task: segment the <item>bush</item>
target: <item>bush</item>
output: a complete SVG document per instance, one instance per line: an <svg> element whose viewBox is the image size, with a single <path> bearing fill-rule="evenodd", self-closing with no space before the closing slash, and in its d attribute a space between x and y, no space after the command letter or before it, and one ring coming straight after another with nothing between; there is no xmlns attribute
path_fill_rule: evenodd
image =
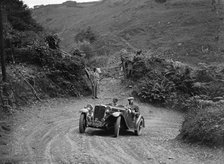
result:
<svg viewBox="0 0 224 164"><path fill-rule="evenodd" d="M81 42L86 41L92 43L97 40L97 36L95 32L93 31L91 27L89 27L86 29L81 30L78 34L75 35L75 42Z"/></svg>
<svg viewBox="0 0 224 164"><path fill-rule="evenodd" d="M85 58L88 60L94 56L95 56L95 52L92 45L89 43L91 42L85 41L81 42L78 42L78 48L81 52L85 54Z"/></svg>
<svg viewBox="0 0 224 164"><path fill-rule="evenodd" d="M50 34L52 35L47 35L45 38L46 43L48 44L49 48L54 49L58 49L59 48L59 44L60 40L58 36L55 34L54 35Z"/></svg>
<svg viewBox="0 0 224 164"><path fill-rule="evenodd" d="M34 65L41 68L39 71L42 75L43 79L39 78L39 76L35 75L37 82L42 83L47 86L39 85L40 89L51 97L62 96L60 95L75 96L80 96L81 94L88 95L90 91L85 79L85 72L84 70L85 64L83 60L80 56L76 56L67 54L63 54L60 49L51 49L44 41L40 40L36 40L34 45L24 48L20 48L15 50L16 53L15 58L16 63L25 63L29 65Z"/></svg>
<svg viewBox="0 0 224 164"><path fill-rule="evenodd" d="M153 57L148 59L142 58L137 60L136 58L132 61L128 61L131 62L133 66L131 72L130 78L135 81L137 81L137 94L141 100L145 102L161 104L173 106L178 105L182 101L182 97L187 98L194 94L193 85L193 80L190 75L191 70L187 67L179 67L175 66L175 63L170 62L163 59Z"/></svg>
<svg viewBox="0 0 224 164"><path fill-rule="evenodd" d="M210 145L224 145L224 108L224 104L218 105L213 104L212 106L204 108L193 108L188 114L185 118L185 121L183 122L181 132L179 137L194 142L199 142L204 143Z"/></svg>
<svg viewBox="0 0 224 164"><path fill-rule="evenodd" d="M224 98L224 86L223 79L224 81L224 76L222 72L222 68L212 66L208 66L204 68L198 68L194 69L182 63L178 62L171 61L156 57L147 58L143 57L136 56L132 59L124 59L123 65L127 77L134 81L136 85L135 93L142 101L155 104L167 105L173 108L177 107L179 111L180 110L187 111L192 105L188 102L195 96L199 96L201 99L217 101Z"/></svg>
<svg viewBox="0 0 224 164"><path fill-rule="evenodd" d="M170 81L164 77L158 76L155 72L151 72L147 74L147 77L146 77L142 80L138 86L139 89L138 94L139 98L145 102L154 103L163 103L161 104L167 103L168 98L171 97L173 90L174 92L175 87L174 83L171 81Z"/></svg>

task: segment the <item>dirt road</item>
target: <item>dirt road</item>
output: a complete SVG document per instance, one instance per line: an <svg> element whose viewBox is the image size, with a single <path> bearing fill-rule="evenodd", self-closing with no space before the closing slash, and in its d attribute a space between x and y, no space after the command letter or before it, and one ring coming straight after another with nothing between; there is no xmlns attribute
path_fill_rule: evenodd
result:
<svg viewBox="0 0 224 164"><path fill-rule="evenodd" d="M15 118L13 131L10 144L8 146L11 148L8 154L6 153L0 157L2 163L6 162L17 163L56 164L97 163L131 163L135 164L140 163L157 163L161 164L170 163L223 163L224 159L224 154L222 149L212 149L196 145L190 145L182 142L175 139L179 132L180 127L183 120L183 115L173 111L160 108L156 108L145 104L138 103L142 113L146 119L146 127L143 132L142 136L135 136L132 132L122 133L119 138L114 138L112 133L106 133L101 130L88 128L86 134L79 134L78 129L79 109L88 103L92 104L110 102L112 98L116 96L120 99L120 104L126 104L126 98L128 95L128 90L123 87L118 79L107 78L102 80L100 100L93 100L89 98L71 99L59 99L35 105L30 108L24 109L24 111L17 114Z"/></svg>

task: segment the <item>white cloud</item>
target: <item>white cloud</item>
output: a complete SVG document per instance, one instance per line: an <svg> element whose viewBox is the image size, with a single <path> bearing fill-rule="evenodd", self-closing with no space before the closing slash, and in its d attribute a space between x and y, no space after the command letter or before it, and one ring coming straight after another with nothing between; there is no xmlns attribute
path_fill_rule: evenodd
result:
<svg viewBox="0 0 224 164"><path fill-rule="evenodd" d="M36 5L40 5L44 4L42 5L51 4L60 4L66 1L69 1L67 0L22 0L24 3L30 7L32 7ZM97 0L73 0L72 1L80 2L84 2L99 1Z"/></svg>

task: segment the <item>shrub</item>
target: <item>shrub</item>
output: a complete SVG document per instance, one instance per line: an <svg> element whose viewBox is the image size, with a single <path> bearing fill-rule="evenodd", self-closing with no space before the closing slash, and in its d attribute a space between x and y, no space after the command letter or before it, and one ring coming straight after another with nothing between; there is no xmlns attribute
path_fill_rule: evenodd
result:
<svg viewBox="0 0 224 164"><path fill-rule="evenodd" d="M182 63L178 62L171 61L156 57L152 57L148 58L136 56L132 59L124 59L123 65L127 77L134 81L137 89L135 91L136 95L143 101L145 102L161 104L170 106L174 108L176 107L180 110L187 111L192 105L188 102L195 96L199 96L201 99L217 101L224 98L224 86L223 79L224 81L224 76L222 72L222 68L212 66L208 66L204 68L192 68Z"/></svg>
<svg viewBox="0 0 224 164"><path fill-rule="evenodd" d="M204 143L210 145L224 145L224 111L223 104L219 105L213 103L213 104L208 107L204 108L193 108L188 114L185 118L184 123L183 121L181 132L179 137L194 142L199 142Z"/></svg>
<svg viewBox="0 0 224 164"><path fill-rule="evenodd" d="M45 38L46 43L48 44L49 48L54 49L58 49L59 48L59 44L60 40L58 36L55 34L53 35L47 35Z"/></svg>
<svg viewBox="0 0 224 164"><path fill-rule="evenodd" d="M93 31L91 27L89 27L86 29L81 30L78 34L75 35L75 42L81 42L86 41L92 43L97 40L97 36L95 32Z"/></svg>
<svg viewBox="0 0 224 164"><path fill-rule="evenodd" d="M85 58L88 60L94 56L95 56L95 52L92 45L89 43L91 42L85 41L81 42L78 42L78 48L81 52L85 54Z"/></svg>
<svg viewBox="0 0 224 164"><path fill-rule="evenodd" d="M183 66L184 67L177 67L173 62L167 61L163 59L153 57L148 59L144 58L136 59L135 57L132 61L128 61L129 63L131 62L133 66L131 72L131 79L137 82L137 94L141 100L145 101L145 102L161 104L169 105L173 107L177 105L179 106L180 102L182 102L182 98L185 99L189 97L194 94L193 85L193 80L190 75L191 70L187 67Z"/></svg>
<svg viewBox="0 0 224 164"><path fill-rule="evenodd" d="M171 81L170 81L164 77L158 75L154 72L151 72L146 75L148 76L143 79L138 86L139 89L138 94L138 95L143 101L153 103L162 103L162 104L166 103L168 99L172 94L173 90L174 92L175 87L174 83Z"/></svg>
<svg viewBox="0 0 224 164"><path fill-rule="evenodd" d="M81 93L85 95L89 94L89 88L87 85L85 78L85 73L84 69L85 65L83 60L80 56L76 56L67 54L63 54L59 49L52 49L42 40L44 39L39 40L37 39L33 45L25 48L20 48L15 50L16 53L15 58L16 63L25 63L30 65L34 65L43 69L38 70L44 74L43 79L39 79L37 75L35 76L37 80L40 83L46 84L46 86L39 85L43 92L47 94L52 97L63 95L72 96L79 96Z"/></svg>

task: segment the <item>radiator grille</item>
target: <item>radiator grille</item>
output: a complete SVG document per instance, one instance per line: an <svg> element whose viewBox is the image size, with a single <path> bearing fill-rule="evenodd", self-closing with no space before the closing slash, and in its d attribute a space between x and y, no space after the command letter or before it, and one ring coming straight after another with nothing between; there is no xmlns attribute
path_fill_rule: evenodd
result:
<svg viewBox="0 0 224 164"><path fill-rule="evenodd" d="M95 106L94 113L94 120L96 121L97 120L101 121L101 120L104 116L106 108L107 107L101 106Z"/></svg>

